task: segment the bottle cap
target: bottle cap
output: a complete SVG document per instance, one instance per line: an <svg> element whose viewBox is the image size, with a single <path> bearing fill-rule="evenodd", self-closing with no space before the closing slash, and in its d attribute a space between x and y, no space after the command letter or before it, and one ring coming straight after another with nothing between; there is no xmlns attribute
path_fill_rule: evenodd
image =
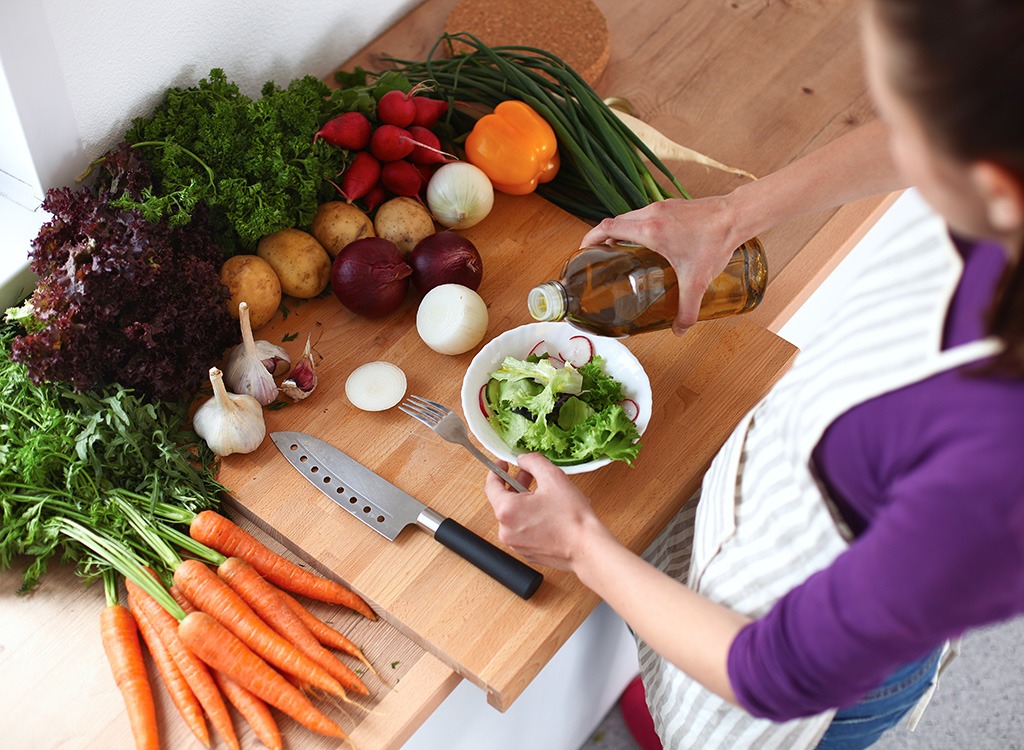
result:
<svg viewBox="0 0 1024 750"><path fill-rule="evenodd" d="M562 320L566 314L567 299L564 287L558 281L547 281L533 288L529 293L527 303L531 316L538 321L553 321Z"/></svg>

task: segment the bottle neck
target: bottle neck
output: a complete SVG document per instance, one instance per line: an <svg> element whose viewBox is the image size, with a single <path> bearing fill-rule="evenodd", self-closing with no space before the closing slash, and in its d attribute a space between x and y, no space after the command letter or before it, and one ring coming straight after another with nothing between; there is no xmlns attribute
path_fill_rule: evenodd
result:
<svg viewBox="0 0 1024 750"><path fill-rule="evenodd" d="M568 295L563 285L557 281L547 281L536 286L529 293L527 303L531 316L538 321L558 321L564 319L567 313Z"/></svg>

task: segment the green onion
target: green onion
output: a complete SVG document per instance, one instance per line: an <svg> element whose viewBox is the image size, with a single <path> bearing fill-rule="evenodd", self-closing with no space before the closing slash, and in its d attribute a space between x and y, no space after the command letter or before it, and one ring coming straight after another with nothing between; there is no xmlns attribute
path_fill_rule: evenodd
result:
<svg viewBox="0 0 1024 750"><path fill-rule="evenodd" d="M586 81L554 54L531 46L488 46L470 33L442 34L423 62L384 57L393 72L402 75L412 83L430 83L450 104L447 122L458 132L469 132L478 117L459 104L477 104L489 109L510 98L526 102L551 125L557 136L562 163L558 175L549 183L539 186L538 193L573 214L592 221L626 212L669 197L689 197L684 188L655 154L611 110ZM454 42L470 48L468 52L443 55L444 47L454 51ZM659 184L648 163L671 185L667 190Z"/></svg>

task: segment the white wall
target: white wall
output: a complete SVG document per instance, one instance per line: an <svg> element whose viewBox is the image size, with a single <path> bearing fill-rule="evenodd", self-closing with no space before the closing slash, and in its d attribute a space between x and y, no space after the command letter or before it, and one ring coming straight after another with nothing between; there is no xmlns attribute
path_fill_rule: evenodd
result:
<svg viewBox="0 0 1024 750"><path fill-rule="evenodd" d="M164 0L160 3L114 0L84 3L73 0L0 0L0 108L0 308L12 303L32 282L24 275L29 241L48 217L36 209L46 187L72 184L88 163L120 139L133 117L147 115L170 86L192 85L218 66L249 95L255 96L268 79L282 84L305 74L325 76L417 4L418 0L220 0L213 2Z"/></svg>

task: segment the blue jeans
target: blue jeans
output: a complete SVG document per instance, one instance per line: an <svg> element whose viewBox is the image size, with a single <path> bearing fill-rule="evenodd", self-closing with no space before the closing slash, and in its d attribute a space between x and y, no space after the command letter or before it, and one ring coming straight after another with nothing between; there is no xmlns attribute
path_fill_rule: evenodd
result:
<svg viewBox="0 0 1024 750"><path fill-rule="evenodd" d="M859 750L870 747L889 729L895 726L917 703L930 686L935 677L942 649L940 648L924 658L898 669L881 685L856 704L839 710L818 746L818 750Z"/></svg>

